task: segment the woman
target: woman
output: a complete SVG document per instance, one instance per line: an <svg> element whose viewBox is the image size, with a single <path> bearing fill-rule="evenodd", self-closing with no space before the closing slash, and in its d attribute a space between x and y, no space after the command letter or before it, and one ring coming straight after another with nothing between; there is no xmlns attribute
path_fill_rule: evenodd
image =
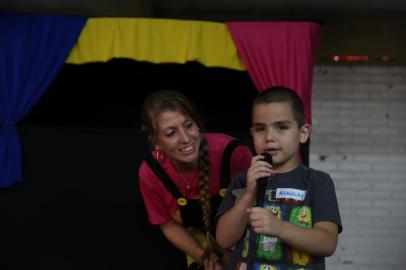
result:
<svg viewBox="0 0 406 270"><path fill-rule="evenodd" d="M202 134L202 127L197 112L186 97L175 91L162 91L151 94L144 102L142 112L143 129L147 135L152 147L151 153L142 163L139 170L140 187L150 222L160 226L163 233L170 242L188 255L188 265L190 270L198 266L207 269L221 269L219 258L214 252L207 252L208 248L207 232L214 231L214 219L218 206L225 194L230 180L237 171L245 170L250 166L252 155L250 149L231 137L223 134Z"/></svg>

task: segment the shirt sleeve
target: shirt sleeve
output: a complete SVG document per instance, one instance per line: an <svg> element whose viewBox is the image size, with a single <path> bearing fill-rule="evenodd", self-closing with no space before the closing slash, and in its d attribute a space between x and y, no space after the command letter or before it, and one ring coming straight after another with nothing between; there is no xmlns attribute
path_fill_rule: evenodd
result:
<svg viewBox="0 0 406 270"><path fill-rule="evenodd" d="M312 196L312 203L313 223L321 221L327 221L332 222L337 224L339 233L341 233L342 229L342 225L339 211L337 198L336 196L334 184L331 178L328 174L320 172L313 172L316 178L316 182L314 186L314 190Z"/></svg>
<svg viewBox="0 0 406 270"><path fill-rule="evenodd" d="M239 171L233 178L228 188L228 190L220 205L216 215L216 219L233 207L235 202L244 191L245 189L246 173L242 171Z"/></svg>
<svg viewBox="0 0 406 270"><path fill-rule="evenodd" d="M165 223L171 220L171 213L170 209L173 207L168 207L168 202L166 202L162 193L162 184L153 171L149 167L144 161L140 166L139 173L139 185L150 223L156 225Z"/></svg>

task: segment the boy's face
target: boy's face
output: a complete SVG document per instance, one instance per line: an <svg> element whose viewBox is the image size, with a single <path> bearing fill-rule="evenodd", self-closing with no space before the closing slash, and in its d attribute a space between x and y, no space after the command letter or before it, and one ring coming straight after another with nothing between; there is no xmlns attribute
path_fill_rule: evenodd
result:
<svg viewBox="0 0 406 270"><path fill-rule="evenodd" d="M286 102L275 102L267 104L257 104L253 106L252 125L251 132L256 152L260 154L266 151L272 155L274 172L285 172L294 169L298 164L297 156L300 143L304 143L308 139L311 129L310 125L306 124L299 128L294 116L290 103Z"/></svg>

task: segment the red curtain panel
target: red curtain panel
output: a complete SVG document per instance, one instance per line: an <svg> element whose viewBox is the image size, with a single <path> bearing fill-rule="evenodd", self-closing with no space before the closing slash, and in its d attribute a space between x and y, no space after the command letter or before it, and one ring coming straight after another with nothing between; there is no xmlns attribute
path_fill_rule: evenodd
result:
<svg viewBox="0 0 406 270"><path fill-rule="evenodd" d="M303 100L305 111L305 118L308 123L311 123L311 94L314 58L315 52L318 45L323 28L320 24L312 22L288 22L276 21L274 22L227 22L226 24L236 45L238 51L258 91L261 91L272 86L284 86L295 90Z"/></svg>

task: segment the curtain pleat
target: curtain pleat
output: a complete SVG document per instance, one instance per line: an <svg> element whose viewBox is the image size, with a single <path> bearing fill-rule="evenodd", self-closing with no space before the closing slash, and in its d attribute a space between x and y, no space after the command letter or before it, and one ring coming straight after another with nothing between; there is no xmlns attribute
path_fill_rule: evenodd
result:
<svg viewBox="0 0 406 270"><path fill-rule="evenodd" d="M0 13L0 187L10 187L15 183L22 180L21 148L18 132L15 125L39 100L61 68L75 43L86 21L85 17L22 14L10 13Z"/></svg>

